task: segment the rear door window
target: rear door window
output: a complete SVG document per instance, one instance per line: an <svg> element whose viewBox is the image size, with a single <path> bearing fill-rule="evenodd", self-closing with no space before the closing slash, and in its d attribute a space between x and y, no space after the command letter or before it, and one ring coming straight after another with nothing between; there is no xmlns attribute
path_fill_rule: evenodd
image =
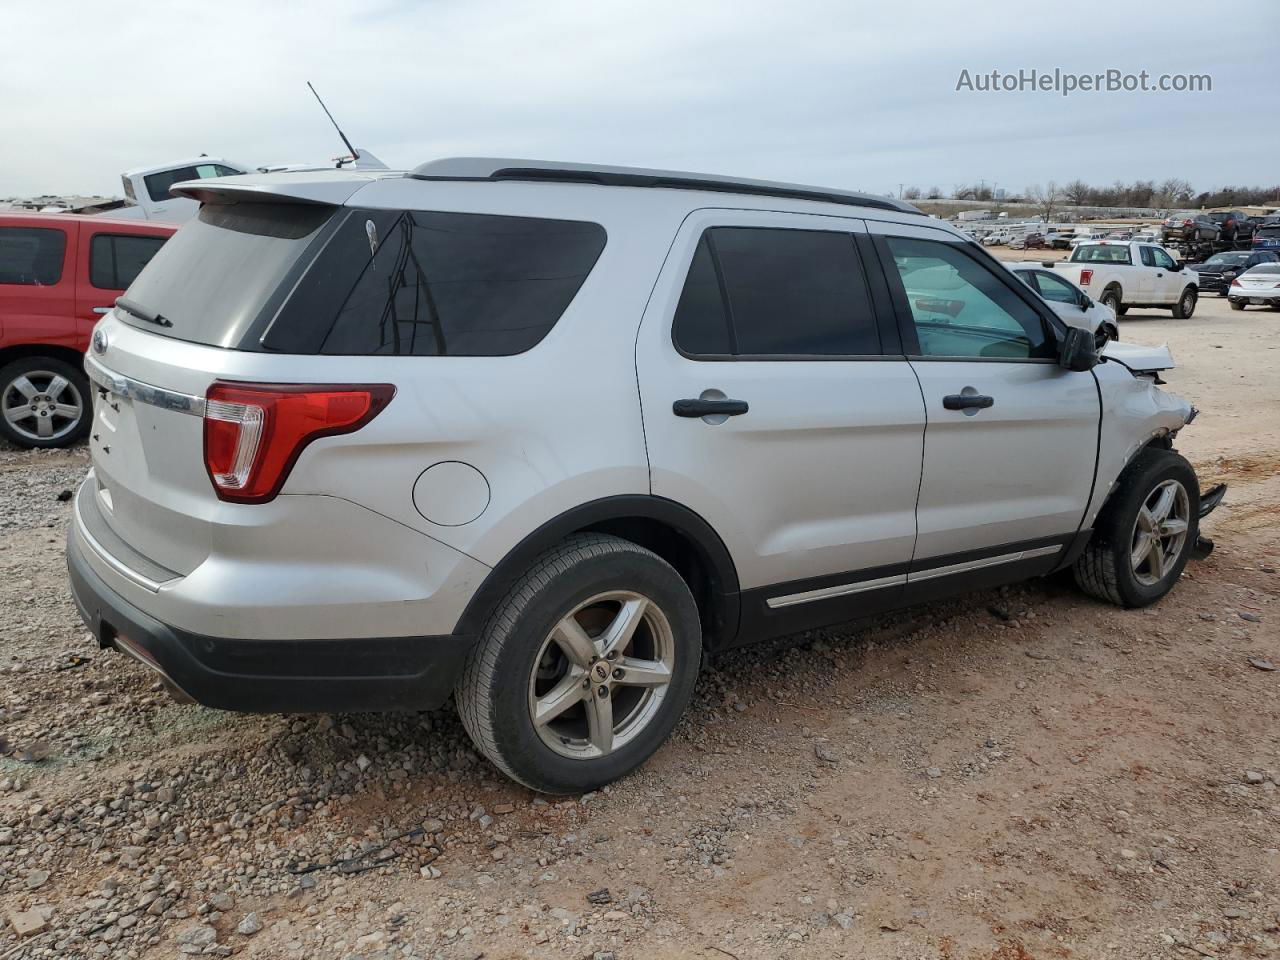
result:
<svg viewBox="0 0 1280 960"><path fill-rule="evenodd" d="M90 265L89 270L90 284L96 288L112 290L126 290L164 243L166 238L132 235L99 233L92 238L90 246Z"/></svg>
<svg viewBox="0 0 1280 960"><path fill-rule="evenodd" d="M705 232L695 253L673 324L673 339L679 349L696 357L729 354L744 357L866 356L881 354L881 344L863 268L850 233L751 227L716 227Z"/></svg>
<svg viewBox="0 0 1280 960"><path fill-rule="evenodd" d="M65 231L50 228L0 227L0 284L35 286L53 286L61 280L66 245Z"/></svg>

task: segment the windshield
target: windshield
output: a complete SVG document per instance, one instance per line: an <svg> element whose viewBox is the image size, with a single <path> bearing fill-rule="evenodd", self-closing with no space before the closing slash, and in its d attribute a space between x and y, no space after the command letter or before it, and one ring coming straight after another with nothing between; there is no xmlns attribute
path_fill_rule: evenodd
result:
<svg viewBox="0 0 1280 960"><path fill-rule="evenodd" d="M1070 262L1131 264L1129 246L1117 244L1085 244L1077 247L1070 258Z"/></svg>
<svg viewBox="0 0 1280 960"><path fill-rule="evenodd" d="M1237 265L1245 262L1250 255L1246 253L1219 253L1210 257L1205 261L1205 265Z"/></svg>
<svg viewBox="0 0 1280 960"><path fill-rule="evenodd" d="M1252 276L1262 274L1280 274L1280 263L1269 263L1255 266L1246 272L1245 276Z"/></svg>
<svg viewBox="0 0 1280 960"><path fill-rule="evenodd" d="M149 315L162 317L171 326L119 309L117 317L135 326L178 339L222 347L236 347L282 285L282 278L294 268L336 208L320 205L280 203L243 203L235 204L207 204L163 246L128 289L125 300Z"/></svg>

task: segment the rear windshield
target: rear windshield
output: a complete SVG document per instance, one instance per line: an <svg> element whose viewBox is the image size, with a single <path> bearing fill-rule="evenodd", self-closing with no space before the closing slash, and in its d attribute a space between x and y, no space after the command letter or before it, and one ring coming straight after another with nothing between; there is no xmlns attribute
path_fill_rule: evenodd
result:
<svg viewBox="0 0 1280 960"><path fill-rule="evenodd" d="M1280 263L1267 263L1255 266L1246 272L1245 276L1250 276L1262 274L1272 275L1273 274L1280 274Z"/></svg>
<svg viewBox="0 0 1280 960"><path fill-rule="evenodd" d="M207 204L159 250L126 291L127 301L166 319L171 326L159 326L117 309L116 316L136 326L182 340L223 347L241 347L262 313L335 212L333 207L302 204L243 203L239 204Z"/></svg>
<svg viewBox="0 0 1280 960"><path fill-rule="evenodd" d="M1076 247L1070 259L1071 262L1095 263L1108 263L1131 264L1129 245L1084 244Z"/></svg>
<svg viewBox="0 0 1280 960"><path fill-rule="evenodd" d="M1280 223L1271 223L1260 226L1257 231L1258 235L1273 236L1280 236Z"/></svg>
<svg viewBox="0 0 1280 960"><path fill-rule="evenodd" d="M592 270L605 244L605 230L596 223L447 212L368 210L283 204L248 203L231 206L204 205L198 218L175 235L127 291L126 299L146 313L158 313L173 325L167 328L119 311L123 319L153 332L220 347L308 354L506 356L529 350L553 328Z"/></svg>

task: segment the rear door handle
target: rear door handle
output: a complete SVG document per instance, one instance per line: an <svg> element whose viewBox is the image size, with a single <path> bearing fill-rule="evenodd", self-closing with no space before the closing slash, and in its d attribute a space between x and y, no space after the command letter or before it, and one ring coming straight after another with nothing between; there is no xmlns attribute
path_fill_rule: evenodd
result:
<svg viewBox="0 0 1280 960"><path fill-rule="evenodd" d="M112 308L108 306L97 306L92 308L92 312L95 314L103 315L111 311Z"/></svg>
<svg viewBox="0 0 1280 960"><path fill-rule="evenodd" d="M984 395L965 395L958 394L943 396L943 407L949 410L984 409L994 406L994 397Z"/></svg>
<svg viewBox="0 0 1280 960"><path fill-rule="evenodd" d="M699 418L709 416L734 416L746 414L750 408L746 401L731 399L702 399L683 399L674 401L672 411L677 417L692 418Z"/></svg>

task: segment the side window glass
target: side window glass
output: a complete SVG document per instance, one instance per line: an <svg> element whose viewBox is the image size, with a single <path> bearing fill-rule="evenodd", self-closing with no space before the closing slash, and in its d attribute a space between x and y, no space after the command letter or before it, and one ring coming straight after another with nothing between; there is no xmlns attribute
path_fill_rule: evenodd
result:
<svg viewBox="0 0 1280 960"><path fill-rule="evenodd" d="M673 326L674 341L684 352L699 355L733 354L746 357L856 356L879 355L881 344L861 262L850 234L843 232L746 227L717 227L706 231L692 263Z"/></svg>
<svg viewBox="0 0 1280 960"><path fill-rule="evenodd" d="M320 353L347 355L417 355L510 356L530 349L546 336L578 293L605 246L605 229L596 223L490 215L416 211L403 214L379 241L376 254L365 266L322 343ZM356 215L351 223L364 240L365 218Z"/></svg>
<svg viewBox="0 0 1280 960"><path fill-rule="evenodd" d="M890 281L897 280L912 317L921 355L939 357L1028 359L1053 357L1053 347L1039 315L985 266L969 256L958 244L910 238L886 237L894 268Z"/></svg>
<svg viewBox="0 0 1280 960"><path fill-rule="evenodd" d="M711 252L709 237L704 234L697 247L676 311L673 323L673 340L679 350L691 355L729 355L735 352L731 343L728 318Z"/></svg>
<svg viewBox="0 0 1280 960"><path fill-rule="evenodd" d="M1167 252L1159 248L1154 248L1153 253L1155 266L1164 269L1173 270L1175 266L1174 262Z"/></svg>
<svg viewBox="0 0 1280 960"><path fill-rule="evenodd" d="M96 288L111 290L126 290L136 277L165 242L163 238L126 235L98 234L92 238L90 246L90 284Z"/></svg>
<svg viewBox="0 0 1280 960"><path fill-rule="evenodd" d="M1144 245L1140 247L1140 253L1141 261L1144 266L1151 267L1156 267L1155 248Z"/></svg>
<svg viewBox="0 0 1280 960"><path fill-rule="evenodd" d="M147 175L144 179L150 198L154 201L161 202L174 199L169 192L170 187L176 183L201 178L194 166L189 166Z"/></svg>
<svg viewBox="0 0 1280 960"><path fill-rule="evenodd" d="M1047 300L1055 302L1077 305L1080 301L1079 294L1072 286L1061 278L1045 272L1037 272L1036 277L1041 295Z"/></svg>
<svg viewBox="0 0 1280 960"><path fill-rule="evenodd" d="M61 278L66 246L66 234L61 230L44 228L0 227L0 284L32 286L49 286L57 284Z"/></svg>

